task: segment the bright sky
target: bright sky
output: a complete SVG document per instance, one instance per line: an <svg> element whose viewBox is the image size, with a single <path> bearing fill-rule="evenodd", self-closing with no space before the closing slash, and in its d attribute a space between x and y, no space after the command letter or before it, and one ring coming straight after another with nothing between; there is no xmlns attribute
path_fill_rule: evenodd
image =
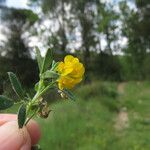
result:
<svg viewBox="0 0 150 150"><path fill-rule="evenodd" d="M27 2L29 1L27 0L6 0L6 5L10 7L23 8L28 8ZM115 4L119 2L119 1L123 1L121 0L101 0L101 2L111 2L109 3L113 2Z"/></svg>
<svg viewBox="0 0 150 150"><path fill-rule="evenodd" d="M6 5L9 7L24 8L28 8L27 3L28 0L6 0Z"/></svg>

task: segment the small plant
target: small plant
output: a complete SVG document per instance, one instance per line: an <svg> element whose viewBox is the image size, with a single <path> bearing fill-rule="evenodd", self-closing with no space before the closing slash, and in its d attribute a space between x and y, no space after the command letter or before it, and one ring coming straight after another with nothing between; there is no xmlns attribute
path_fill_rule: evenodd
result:
<svg viewBox="0 0 150 150"><path fill-rule="evenodd" d="M68 55L64 58L64 62L55 62L52 57L52 50L48 49L44 58L41 55L40 51L37 47L36 49L36 53L39 70L39 82L35 84L34 90L35 88L36 94L32 97L30 97L30 95L24 91L21 85L21 84L15 74L11 72L7 72L13 89L17 95L18 96L18 100L17 102L3 95L0 95L0 110L4 110L13 106L14 104L19 103L20 105L18 112L18 127L21 128L27 124L35 115L39 116L43 118L47 118L50 112L51 111L46 99L42 98L45 93L50 91L50 89L55 89L59 92L62 97L68 98L72 100L76 99L70 90L71 89L82 80L85 70L83 64L79 62L78 58L71 56L73 55Z"/></svg>

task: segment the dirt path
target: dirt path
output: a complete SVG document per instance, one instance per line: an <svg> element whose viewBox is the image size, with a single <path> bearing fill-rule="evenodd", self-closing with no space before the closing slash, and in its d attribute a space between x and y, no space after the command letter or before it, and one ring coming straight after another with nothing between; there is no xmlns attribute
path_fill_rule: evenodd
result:
<svg viewBox="0 0 150 150"><path fill-rule="evenodd" d="M123 130L124 129L128 127L129 126L129 122L128 113L125 108L122 108L115 119L115 125L114 126L117 131Z"/></svg>
<svg viewBox="0 0 150 150"><path fill-rule="evenodd" d="M124 94L124 90L126 83L124 82L120 83L119 82L117 89L118 93L120 94Z"/></svg>
<svg viewBox="0 0 150 150"><path fill-rule="evenodd" d="M117 131L123 130L124 129L128 127L129 125L129 121L127 109L128 108L124 107L119 109L121 110L118 112L118 114L115 119L115 125L114 126ZM118 92L120 96L120 101L121 99L121 97L124 93L124 89L126 84L124 81L123 83L119 83L118 87L117 88Z"/></svg>

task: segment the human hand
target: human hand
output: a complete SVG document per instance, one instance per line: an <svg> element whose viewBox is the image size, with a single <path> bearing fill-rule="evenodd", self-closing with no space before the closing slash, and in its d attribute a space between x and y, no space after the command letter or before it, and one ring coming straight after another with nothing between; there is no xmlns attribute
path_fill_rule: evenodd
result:
<svg viewBox="0 0 150 150"><path fill-rule="evenodd" d="M26 127L24 127L21 129L18 128L17 120L17 116L12 114L0 114L0 150L31 150L31 146L37 144L40 138L41 134L39 125L34 121L32 120L28 123Z"/></svg>

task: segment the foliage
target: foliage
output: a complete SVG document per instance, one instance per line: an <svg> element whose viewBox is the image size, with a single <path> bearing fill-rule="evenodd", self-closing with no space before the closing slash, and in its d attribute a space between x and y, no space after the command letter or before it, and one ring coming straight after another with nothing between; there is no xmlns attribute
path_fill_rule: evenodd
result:
<svg viewBox="0 0 150 150"><path fill-rule="evenodd" d="M0 42L0 92L3 93L3 87L5 90L5 96L0 96L0 110L6 109L13 105L16 113L15 103L19 101L23 104L20 108L18 114L18 122L21 129L28 121L27 116L31 118L35 115L33 111L38 111L38 115L44 118L51 112L50 118L46 121L38 119L43 129L43 138L41 142L43 148L48 150L51 146L51 149L70 149L89 150L93 149L98 150L100 149L105 150L110 149L114 150L119 149L126 150L130 149L141 150L150 150L148 133L149 129L149 82L133 82L125 83L124 92L119 94L118 89L118 83L112 82L101 82L95 81L78 88L76 91L79 97L77 102L53 103L49 109L49 105L45 99L51 102L52 97L47 96L45 91L50 90L54 93L56 89L52 90L50 82L59 78L58 72L54 71L58 64L52 60L50 51L47 51L46 57L43 59L38 48L36 50L40 75L38 78L38 69L32 56L28 45L22 37L23 33L33 27L35 28L34 36L38 36L37 32L44 23L44 20L51 20L59 30L54 30L50 27L40 31L41 36L50 35L44 42L53 50L56 52L57 60L59 60L67 53L73 53L81 58L84 62L87 74L85 80L88 81L97 79L102 80L116 81L141 80L150 80L150 58L149 54L150 46L150 32L149 28L150 24L150 0L140 0L128 1L124 0L119 3L119 7L115 7L115 2L109 3L96 0L31 0L30 4L41 8L42 13L38 16L30 10L9 8L0 6L3 11L2 16L9 31L7 34L7 39L6 44L4 41ZM129 127L118 132L114 128L114 121L123 107L129 115ZM17 95L12 94L5 73L9 71L15 72L19 78L17 79L16 75L9 73L11 81ZM58 92L64 99L67 95L72 101L76 98L71 92L64 88ZM36 97L38 104L28 102L33 99L35 93L41 92L45 93L40 97ZM123 41L119 40L120 37L128 39L126 45L122 48ZM28 88L36 82L35 91ZM79 44L77 48L68 47L75 42L75 46ZM124 56L119 55L115 55L115 52L122 52ZM130 7L128 2L133 3ZM76 43L77 38L81 40ZM18 82L20 78L22 85ZM13 100L7 98L11 96ZM134 9L130 8L133 4ZM54 69L49 70L50 66ZM28 94L24 95L25 90ZM40 110L37 109L40 104ZM103 46L104 40L106 44ZM34 26L35 21L37 26ZM55 112L51 111L55 109Z"/></svg>
<svg viewBox="0 0 150 150"><path fill-rule="evenodd" d="M120 11L115 10L113 3L104 3L101 1L84 0L70 1L66 0L62 1L44 0L31 0L30 4L42 8L42 14L38 16L30 10L22 9L16 9L4 7L2 12L2 17L10 31L7 35L8 41L2 44L1 55L3 54L5 59L12 59L7 62L6 66L12 65L12 71L20 75L20 78L26 86L32 86L38 79L37 67L32 59L31 52L28 45L22 37L23 33L28 30L30 27L35 28L34 36L39 36L37 31L39 30L42 37L48 34L49 35L44 42L52 48L56 53L57 60L59 60L67 53L73 53L82 59L86 68L86 72L85 81L89 81L96 77L101 79L108 80L140 80L149 79L149 72L146 64L149 64L149 23L149 1L147 0L143 2L137 0L129 2L136 8L132 9L127 1L120 1L118 10ZM54 30L51 26L44 29L39 28L43 25L45 20L49 20L57 26L58 24L58 30ZM121 47L121 42L120 37L127 37L127 42L125 47ZM0 79L1 85L5 76L3 65L1 65L0 68L3 68ZM123 57L121 56L114 56L115 52L124 53ZM32 66L30 70L22 74L23 70L27 70L28 66ZM35 22L39 26L38 30L33 26ZM80 45L78 48L70 47L70 45ZM106 43L103 47L104 39ZM80 35L76 34L80 32ZM2 85L1 87L1 93L2 91ZM80 42L75 42L80 40Z"/></svg>
<svg viewBox="0 0 150 150"><path fill-rule="evenodd" d="M126 82L124 88L124 93L118 93L117 88L120 83L112 82L102 82L96 81L91 84L80 87L76 90L79 98L77 102L71 101L72 102L65 101L54 103L51 106L52 112L47 120L40 119L36 120L40 123L42 129L43 135L40 143L43 149L48 150L50 146L53 149L69 150L70 149L76 150L77 149L83 150L92 149L97 150L101 149L104 150L108 149L116 150L120 149L125 150L130 149L145 150L149 150L149 142L150 138L148 132L150 130L149 109L149 100L150 94L149 92L150 86L149 82ZM118 114L115 109L110 109L110 103L116 103L118 108L126 107L129 119L129 127L123 129L118 131L114 127L115 121ZM116 92L118 96L111 97L109 93L112 90ZM14 109L8 110L10 112L16 112L15 106ZM103 87L107 92L103 93Z"/></svg>
<svg viewBox="0 0 150 150"><path fill-rule="evenodd" d="M91 72L94 72L95 76L97 79L106 80L116 81L120 81L122 80L121 73L122 70L121 69L120 61L118 56L113 56L103 53L102 53L95 55L93 60L92 58Z"/></svg>
<svg viewBox="0 0 150 150"><path fill-rule="evenodd" d="M126 2L122 2L121 1L120 6L122 13L122 21L124 25L122 28L122 34L128 38L128 44L126 48L124 49L125 53L129 56L127 60L130 64L128 64L129 68L131 64L131 70L132 74L134 71L135 75L134 73L135 76L134 79L138 79L140 80L145 79L145 73L143 69L143 66L145 66L144 61L146 59L146 55L149 53L148 51L150 47L149 42L150 37L148 36L150 35L149 32L148 27L150 23L149 16L149 8L147 7L150 3L148 1L142 2L137 0L135 4L137 7L138 11L136 11L130 10L130 9Z"/></svg>
<svg viewBox="0 0 150 150"><path fill-rule="evenodd" d="M36 93L33 97L23 90L22 86L19 80L15 74L11 72L8 72L8 74L12 87L16 94L18 98L17 102L21 103L21 105L18 112L18 124L19 128L21 128L28 123L33 116L37 115L44 118L47 118L50 112L49 106L46 100L43 96L48 90L53 89L57 90L58 91L65 97L67 97L72 100L76 100L74 96L70 90L71 87L66 84L72 84L76 85L75 84L79 83L82 79L84 72L78 76L81 71L79 66L82 66L83 71L84 69L83 64L79 62L79 60L73 56L69 55L64 58L64 62L65 66L61 66L63 62L55 62L52 57L52 53L51 49L48 49L44 58L42 57L40 52L38 48L36 48L37 56L37 60L39 68L39 81L36 83L35 88ZM8 108L13 106L14 102L14 100L10 100L12 99L5 97L7 96L0 95L0 110L4 110ZM59 83L60 85L59 81L61 78L63 84L62 84L60 89ZM78 80L79 77L80 79L81 80L75 83L74 84L74 80ZM79 70L75 70L79 68ZM65 77L65 82L64 80ZM58 87L57 85L58 82Z"/></svg>
<svg viewBox="0 0 150 150"><path fill-rule="evenodd" d="M22 9L17 9L4 7L2 10L1 19L4 23L1 25L5 25L4 31L3 30L1 31L5 33L5 36L7 36L7 40L5 41L4 42L0 52L0 67L1 71L0 78L0 87L3 87L4 83L4 79L6 79L6 72L11 71L15 72L15 73L20 75L20 77L23 82L25 86L30 87L34 83L36 82L38 77L36 64L34 60L33 60L31 56L31 52L28 47L25 43L24 39L22 37L23 32L24 34L24 30L28 28L35 23L35 22L38 18L39 17L30 10ZM9 32L5 32L6 28ZM29 70L30 65L30 71L26 71ZM0 90L1 93L3 91L1 90Z"/></svg>
<svg viewBox="0 0 150 150"><path fill-rule="evenodd" d="M109 149L115 150L120 148L124 150L132 148L133 149L142 150L149 150L149 136L147 132L149 129L149 120L147 115L149 114L149 109L148 100L150 95L148 91L150 87L148 82L142 82L138 83L134 82L127 83L125 87L125 93L113 98L112 102L120 103L120 100L122 104L118 107L127 107L129 115L129 128L126 128L121 131L116 131L114 128L114 120L116 116L116 111L109 109L109 105L103 103L103 98L105 102L110 100L109 95L100 95L102 89L97 87L102 86L106 83L106 90L108 90L111 85L115 91L116 89L117 83L110 83L96 82L91 85L87 85L82 87L78 89L79 93L78 94L81 99L75 103L61 102L63 103L56 103L52 105L52 109L55 109L55 112L52 112L51 116L48 121L44 122L44 126L42 120L39 120L42 126L43 132L46 133L48 132L50 134L44 134L41 144L45 150L48 150L50 146L54 149L82 149L80 150L89 149L93 149L97 150L102 149L102 150ZM99 89L98 92L93 95L87 100L83 97L83 93L82 91L88 89L89 89L87 93L85 92L84 94L87 94L86 97L89 97L89 93L93 92L93 89ZM142 101L142 108L139 103L139 99L143 100ZM139 116L136 119L135 113ZM133 104L131 107L131 100L132 99ZM134 109L132 108L134 104ZM116 100L119 99L119 102Z"/></svg>

